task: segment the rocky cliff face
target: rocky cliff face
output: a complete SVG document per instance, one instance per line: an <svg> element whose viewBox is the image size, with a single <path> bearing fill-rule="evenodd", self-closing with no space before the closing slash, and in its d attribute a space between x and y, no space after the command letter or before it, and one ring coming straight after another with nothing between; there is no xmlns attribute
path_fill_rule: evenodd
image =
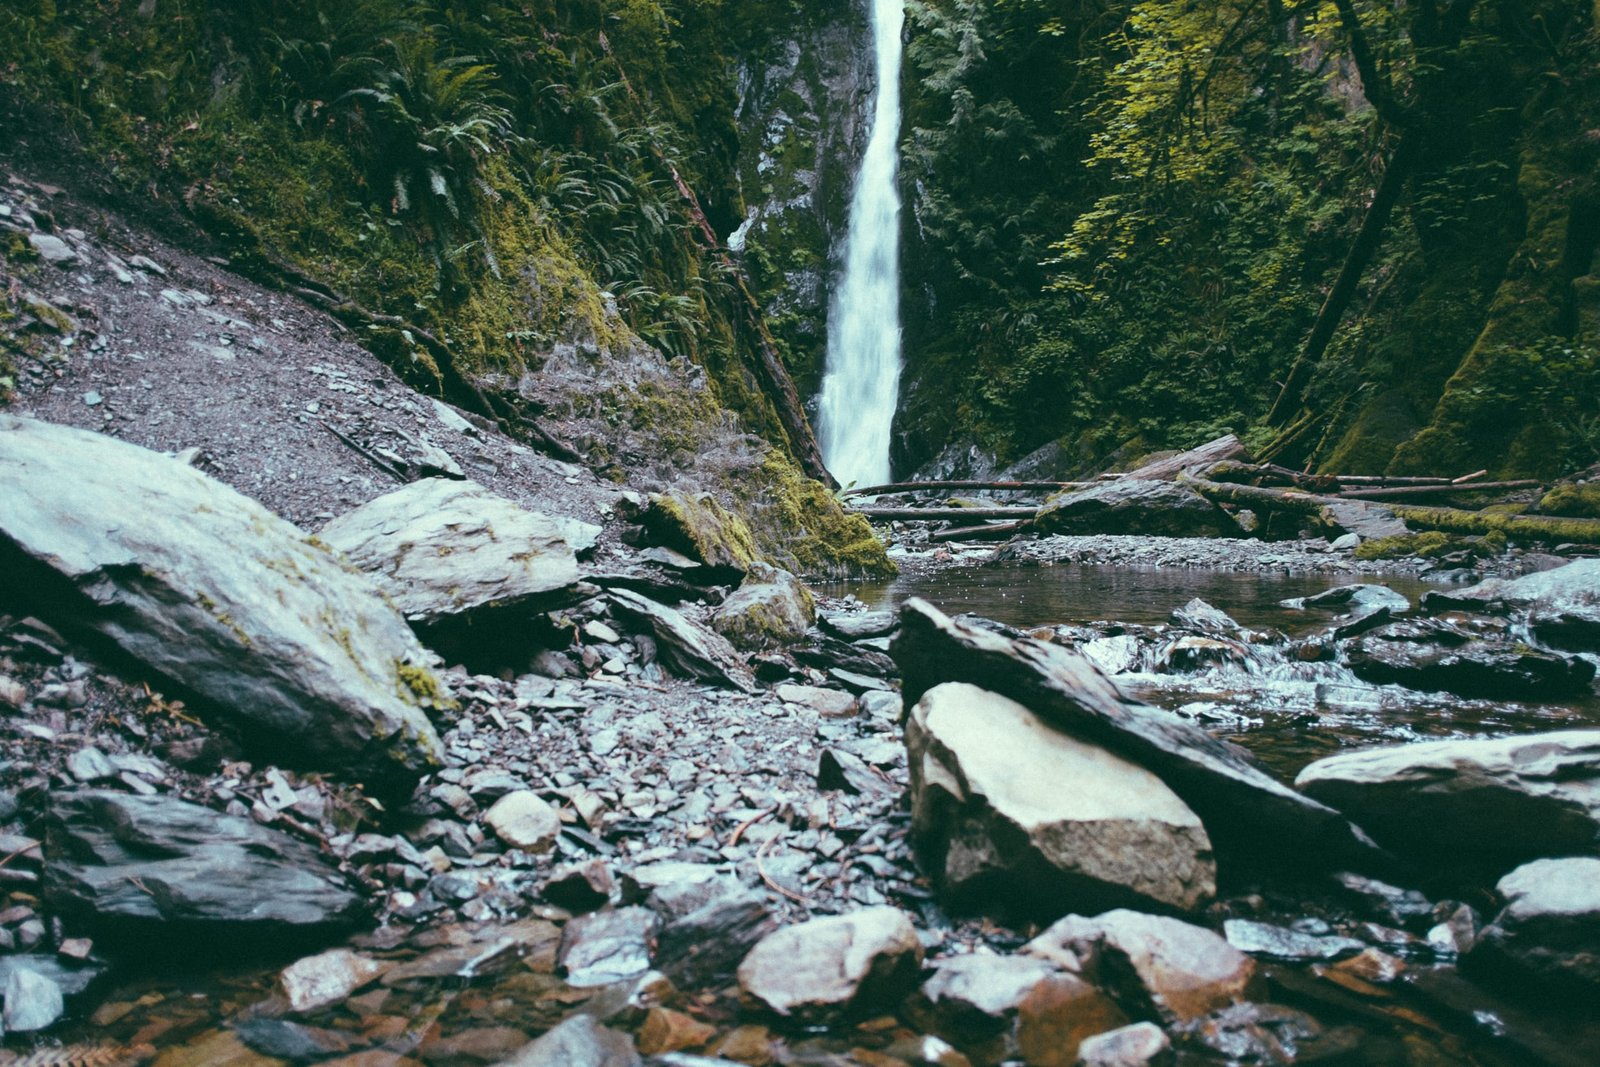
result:
<svg viewBox="0 0 1600 1067"><path fill-rule="evenodd" d="M840 0L773 36L766 50L741 57L737 116L742 142L739 178L746 200L745 220L727 241L742 256L802 396L815 396L822 376L831 286L841 263L853 177L868 137L868 110L873 89L870 28L860 0Z"/></svg>

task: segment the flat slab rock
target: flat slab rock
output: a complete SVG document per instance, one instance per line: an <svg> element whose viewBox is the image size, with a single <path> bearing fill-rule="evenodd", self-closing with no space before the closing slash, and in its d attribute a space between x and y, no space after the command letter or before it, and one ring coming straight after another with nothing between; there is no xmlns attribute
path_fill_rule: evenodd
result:
<svg viewBox="0 0 1600 1067"><path fill-rule="evenodd" d="M1264 773L1241 748L1213 737L1176 715L1127 699L1086 656L1064 647L1027 638L1011 639L950 618L919 598L910 599L900 608L901 629L891 649L902 674L904 699L910 704L941 682L968 682L1018 702L1053 727L1150 770L1201 819L1219 858L1292 868L1387 869L1391 862L1343 816L1321 803L1301 795Z"/></svg>
<svg viewBox="0 0 1600 1067"><path fill-rule="evenodd" d="M346 926L360 914L361 899L312 846L246 818L228 815L164 795L140 796L100 790L81 790L53 795L47 823L43 882L45 899L52 907L107 928L144 933L161 924L259 933Z"/></svg>
<svg viewBox="0 0 1600 1067"><path fill-rule="evenodd" d="M1539 860L1518 867L1499 881L1495 889L1508 901L1501 913L1486 927L1473 950L1473 958L1508 963L1515 970L1544 980L1585 987L1591 992L1600 987L1600 858L1577 857Z"/></svg>
<svg viewBox="0 0 1600 1067"><path fill-rule="evenodd" d="M355 771L371 783L406 788L440 760L441 742L420 706L437 692L425 666L433 659L367 577L347 568L301 531L235 491L175 459L97 434L0 414L0 570L50 617L89 629L311 766Z"/></svg>
<svg viewBox="0 0 1600 1067"><path fill-rule="evenodd" d="M329 522L317 536L375 578L409 620L430 622L487 607L524 603L566 590L578 581L577 549L593 545L600 528L574 520L553 518L521 507L474 482L435 478L420 480L371 501Z"/></svg>
<svg viewBox="0 0 1600 1067"><path fill-rule="evenodd" d="M908 916L892 907L875 907L844 915L816 919L779 929L762 939L739 966L737 974L740 990L752 1005L799 1024L821 1023L843 1016L859 1015L890 1005L916 985L921 970L922 946Z"/></svg>
<svg viewBox="0 0 1600 1067"><path fill-rule="evenodd" d="M1424 606L1431 610L1462 608L1475 611L1513 613L1526 620L1538 638L1554 647L1575 651L1600 652L1600 559L1583 559L1556 568L1511 579L1490 579L1466 589L1430 592L1424 599Z"/></svg>
<svg viewBox="0 0 1600 1067"><path fill-rule="evenodd" d="M1034 519L1035 528L1045 534L1137 534L1179 537L1240 536L1239 524L1223 510L1187 486L1172 482L1125 478L1050 498Z"/></svg>
<svg viewBox="0 0 1600 1067"><path fill-rule="evenodd" d="M1517 863L1546 856L1594 854L1600 847L1600 730L1566 730L1511 738L1433 741L1340 754L1314 762L1301 771L1295 783L1308 794L1349 814L1389 847L1408 856L1454 867L1468 866L1493 875Z"/></svg>
<svg viewBox="0 0 1600 1067"><path fill-rule="evenodd" d="M946 683L927 691L913 709L906 727L915 844L926 868L938 873L941 890L960 906L988 906L1026 894L1022 907L1053 919L1068 911L1090 911L1121 904L1154 905L1183 911L1194 910L1215 895L1216 868L1209 839L1199 818L1150 771L1054 729L1017 702L965 683Z"/></svg>
<svg viewBox="0 0 1600 1067"><path fill-rule="evenodd" d="M658 643L663 661L683 675L718 685L749 691L753 690L753 684L737 653L727 639L690 619L680 612L627 589L613 589L606 594L616 612L646 627Z"/></svg>

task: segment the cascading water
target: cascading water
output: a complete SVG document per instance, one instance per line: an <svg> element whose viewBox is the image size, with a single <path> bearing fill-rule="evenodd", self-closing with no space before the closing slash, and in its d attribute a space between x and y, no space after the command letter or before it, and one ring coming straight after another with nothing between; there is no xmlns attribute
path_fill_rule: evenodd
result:
<svg viewBox="0 0 1600 1067"><path fill-rule="evenodd" d="M844 272L830 309L826 365L818 409L824 462L841 485L870 485L889 481L890 429L896 406L901 368L899 301L899 198L897 183L900 100L899 83L902 52L903 0L870 0L877 85L868 145L857 175L850 211Z"/></svg>

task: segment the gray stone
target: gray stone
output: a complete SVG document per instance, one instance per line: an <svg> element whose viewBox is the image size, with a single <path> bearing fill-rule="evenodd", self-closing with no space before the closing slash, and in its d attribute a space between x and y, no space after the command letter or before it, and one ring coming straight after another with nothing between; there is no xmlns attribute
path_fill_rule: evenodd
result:
<svg viewBox="0 0 1600 1067"><path fill-rule="evenodd" d="M558 952L558 963L564 970L568 984L579 988L601 986L633 977L649 970L659 924L657 916L645 907L628 907L596 912L573 919L564 927Z"/></svg>
<svg viewBox="0 0 1600 1067"><path fill-rule="evenodd" d="M4 1028L7 1033L34 1031L50 1027L64 1012L63 990L51 978L26 968L16 968L6 976L3 987L4 1005L3 1016Z"/></svg>
<svg viewBox="0 0 1600 1067"><path fill-rule="evenodd" d="M1019 1051L1018 1024L1022 1006L1040 985L1054 980L1077 982L1048 961L1022 956L1001 956L982 952L941 960L934 973L908 1002L907 1019L917 1027L947 1040L962 1049L977 1063L991 1064L1014 1058Z"/></svg>
<svg viewBox="0 0 1600 1067"><path fill-rule="evenodd" d="M1600 849L1600 730L1569 730L1511 738L1433 741L1340 754L1316 761L1301 771L1295 784L1314 797L1343 810L1393 850L1454 869L1468 867L1481 873L1496 873L1523 861L1554 855L1592 854Z"/></svg>
<svg viewBox="0 0 1600 1067"><path fill-rule="evenodd" d="M968 682L1017 701L1049 725L1151 771L1201 819L1219 857L1236 856L1253 862L1359 870L1383 863L1385 859L1340 813L1298 794L1259 769L1247 753L1171 713L1131 701L1082 654L1055 644L1024 638L1014 640L947 617L917 597L901 606L901 629L892 651L901 670L904 699L913 703L934 686L950 681Z"/></svg>
<svg viewBox="0 0 1600 1067"><path fill-rule="evenodd" d="M781 684L774 690L779 699L786 703L808 708L825 717L839 717L851 714L857 707L857 700L852 694L838 690L799 684Z"/></svg>
<svg viewBox="0 0 1600 1067"><path fill-rule="evenodd" d="M858 1015L891 1005L916 984L921 969L922 947L908 916L894 908L876 907L844 915L815 919L780 929L761 939L738 968L738 981L744 997L754 1005L802 1026L848 1015Z"/></svg>
<svg viewBox="0 0 1600 1067"><path fill-rule="evenodd" d="M1196 1018L1247 997L1255 983L1256 963L1212 931L1172 918L1119 909L1091 918L1074 915L1061 919L1028 944L1023 952L1054 962L1098 985L1107 986L1132 1017L1158 1017L1171 1022Z"/></svg>
<svg viewBox="0 0 1600 1067"><path fill-rule="evenodd" d="M1174 610L1170 618L1173 624L1183 628L1211 634L1228 634L1237 633L1240 629L1239 624L1224 612L1198 597L1192 599L1180 608Z"/></svg>
<svg viewBox="0 0 1600 1067"><path fill-rule="evenodd" d="M601 1025L590 1016L581 1014L572 1016L500 1063L497 1067L640 1067L642 1062L637 1052L632 1037Z"/></svg>
<svg viewBox="0 0 1600 1067"><path fill-rule="evenodd" d="M67 243L52 235L41 233L30 233L28 239L33 248L43 260L56 266L67 267L77 262L78 256Z"/></svg>
<svg viewBox="0 0 1600 1067"><path fill-rule="evenodd" d="M799 641L811 626L815 616L815 606L810 591L789 572L762 564L753 564L743 583L711 615L711 626L740 649L757 650L783 646Z"/></svg>
<svg viewBox="0 0 1600 1067"><path fill-rule="evenodd" d="M1234 518L1187 486L1172 482L1125 478L1051 497L1037 514L1033 526L1042 534L1133 534L1180 537L1238 536L1242 532Z"/></svg>
<svg viewBox="0 0 1600 1067"><path fill-rule="evenodd" d="M293 1012L308 1012L342 1002L358 989L382 976L392 965L363 956L345 948L337 948L296 961L280 973L279 984Z"/></svg>
<svg viewBox="0 0 1600 1067"><path fill-rule="evenodd" d="M311 765L354 771L371 785L403 791L439 760L440 742L421 705L443 694L424 666L432 660L402 619L364 576L350 571L307 536L247 498L173 458L83 431L0 414L0 563L19 595L39 598L64 618L96 633Z"/></svg>
<svg viewBox="0 0 1600 1067"><path fill-rule="evenodd" d="M1356 500L1340 500L1326 503L1322 510L1327 521L1346 532L1346 536L1353 534L1364 541L1408 535L1411 531L1390 509L1380 504Z"/></svg>
<svg viewBox="0 0 1600 1067"><path fill-rule="evenodd" d="M1216 869L1205 828L1191 810L1153 774L1114 755L1055 730L1019 703L964 683L948 683L929 690L913 709L906 726L914 841L924 866L936 873L942 891L960 907L1009 901L1052 919L1069 910L1089 911L1129 903L1192 911L1214 896Z"/></svg>
<svg viewBox="0 0 1600 1067"><path fill-rule="evenodd" d="M534 853L550 851L560 834L561 825L558 811L536 794L527 790L520 790L503 795L484 816L484 823L508 847Z"/></svg>
<svg viewBox="0 0 1600 1067"><path fill-rule="evenodd" d="M685 676L750 692L753 685L735 650L724 637L692 621L681 613L629 590L615 588L606 594L618 613L647 627L658 644L662 660Z"/></svg>
<svg viewBox="0 0 1600 1067"><path fill-rule="evenodd" d="M1425 691L1444 691L1471 698L1532 700L1554 700L1588 693L1597 668L1587 659L1536 649L1495 628L1441 619L1413 619L1382 625L1360 636L1347 650L1348 665L1358 677L1375 684L1394 684Z"/></svg>
<svg viewBox="0 0 1600 1067"><path fill-rule="evenodd" d="M1600 985L1600 859L1588 857L1537 860L1514 869L1497 883L1496 889L1508 904L1481 933L1470 957L1508 963L1518 971L1549 981L1580 985L1592 991Z"/></svg>
<svg viewBox="0 0 1600 1067"><path fill-rule="evenodd" d="M559 597L578 581L577 561L564 522L523 508L473 482L430 477L366 503L325 525L318 537L371 574L410 620L430 622L484 608L520 604Z"/></svg>
<svg viewBox="0 0 1600 1067"><path fill-rule="evenodd" d="M820 616L818 622L822 630L830 635L844 640L853 641L889 636L898 624L893 612L883 611L868 611L857 613L841 613Z"/></svg>
<svg viewBox="0 0 1600 1067"><path fill-rule="evenodd" d="M97 748L89 746L78 750L68 757L66 764L67 771L80 782L88 783L115 777L117 773L117 769L106 755Z"/></svg>
<svg viewBox="0 0 1600 1067"><path fill-rule="evenodd" d="M1140 1022L1090 1037L1082 1040L1078 1051L1079 1063L1086 1067L1143 1067L1169 1062L1171 1057L1171 1043L1166 1034L1152 1022Z"/></svg>
<svg viewBox="0 0 1600 1067"><path fill-rule="evenodd" d="M1268 923L1242 919L1227 919L1223 925L1227 941L1236 948L1252 955L1290 961L1331 960L1359 953L1367 947L1364 942L1348 937L1316 935Z"/></svg>
<svg viewBox="0 0 1600 1067"><path fill-rule="evenodd" d="M285 930L345 926L359 914L361 899L313 847L246 818L223 814L167 796L135 796L107 791L81 790L52 797L45 844L44 891L46 901L64 914L91 923L126 931L146 930L158 924L195 925L268 935Z"/></svg>

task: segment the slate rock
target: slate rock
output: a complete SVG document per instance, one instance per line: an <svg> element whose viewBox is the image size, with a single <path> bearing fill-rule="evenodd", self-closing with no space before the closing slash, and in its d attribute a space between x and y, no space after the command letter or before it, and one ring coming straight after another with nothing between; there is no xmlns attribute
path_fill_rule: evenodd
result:
<svg viewBox="0 0 1600 1067"><path fill-rule="evenodd" d="M838 916L814 919L777 930L759 941L737 970L741 992L752 1005L799 1025L819 1024L845 1016L857 1016L892 1005L918 982L923 948L907 915L891 907L876 907Z"/></svg>
<svg viewBox="0 0 1600 1067"><path fill-rule="evenodd" d="M0 570L14 583L12 592L101 637L248 727L248 732L311 766L352 771L369 785L403 792L440 759L441 743L421 706L446 695L426 667L432 658L367 577L349 570L313 540L254 502L176 459L85 431L0 414Z"/></svg>
<svg viewBox="0 0 1600 1067"><path fill-rule="evenodd" d="M318 932L349 925L360 912L361 899L312 846L246 818L227 815L164 795L138 796L99 790L81 790L52 796L47 826L43 885L46 903L68 916L114 932L148 933L157 928L197 928L228 931L231 936Z"/></svg>
<svg viewBox="0 0 1600 1067"><path fill-rule="evenodd" d="M1048 928L1023 948L1025 953L1049 960L1097 985L1106 986L1131 1017L1158 1017L1171 1022L1192 1019L1248 997L1256 981L1255 961L1210 930L1172 918L1119 909L1095 917L1067 916Z"/></svg>
<svg viewBox="0 0 1600 1067"><path fill-rule="evenodd" d="M1469 957L1475 962L1488 961L1506 963L1514 971L1553 983L1587 990L1590 997L1600 986L1600 857L1573 857L1537 860L1516 868L1497 883L1496 889L1508 903L1480 935Z"/></svg>
<svg viewBox="0 0 1600 1067"><path fill-rule="evenodd" d="M857 700L851 693L816 686L793 684L781 684L774 690L779 699L788 704L792 704L807 708L825 717L839 717L851 714L857 707Z"/></svg>
<svg viewBox="0 0 1600 1067"><path fill-rule="evenodd" d="M736 884L733 891L715 898L689 912L670 918L660 933L655 962L664 975L686 988L703 988L732 979L740 963L755 945L774 930L775 924L762 893L744 889Z"/></svg>
<svg viewBox="0 0 1600 1067"><path fill-rule="evenodd" d="M1367 947L1364 942L1348 937L1317 935L1269 923L1237 918L1225 920L1224 933L1229 944L1251 955L1292 962L1332 960L1359 953Z"/></svg>
<svg viewBox="0 0 1600 1067"><path fill-rule="evenodd" d="M1200 598L1196 597L1172 612L1170 619L1172 625L1209 634L1226 634L1237 633L1240 629L1239 624L1224 612Z"/></svg>
<svg viewBox="0 0 1600 1067"><path fill-rule="evenodd" d="M28 235L28 239L35 252L46 262L59 267L69 267L78 261L77 253L64 241L53 235L35 232Z"/></svg>
<svg viewBox="0 0 1600 1067"><path fill-rule="evenodd" d="M555 600L579 580L575 550L567 536L572 520L558 520L523 508L473 482L429 477L377 498L329 522L317 536L369 574L410 620L427 623L480 609ZM591 541L598 528L590 527L578 539Z"/></svg>
<svg viewBox="0 0 1600 1067"><path fill-rule="evenodd" d="M35 1031L47 1028L60 1018L65 1011L63 990L53 979L28 968L20 967L9 971L2 986L4 1002L3 1016L4 1030L8 1033Z"/></svg>
<svg viewBox="0 0 1600 1067"><path fill-rule="evenodd" d="M801 640L815 619L815 605L810 591L793 574L764 564L753 564L743 583L711 614L711 626L740 649L761 650L785 646Z"/></svg>
<svg viewBox="0 0 1600 1067"><path fill-rule="evenodd" d="M894 613L887 611L869 611L853 613L842 612L819 616L817 621L821 629L831 636L848 641L856 641L889 636L898 624Z"/></svg>
<svg viewBox="0 0 1600 1067"><path fill-rule="evenodd" d="M541 896L550 903L577 913L593 910L608 902L615 888L615 884L609 864L604 859L593 859L583 863L568 865L553 871L540 890Z"/></svg>
<svg viewBox="0 0 1600 1067"><path fill-rule="evenodd" d="M935 873L942 892L959 907L1013 902L1051 919L1067 911L1140 904L1192 911L1214 896L1216 871L1206 831L1194 813L1151 772L1053 729L1019 703L964 683L949 683L930 689L914 707L906 725L914 842L924 867Z"/></svg>
<svg viewBox="0 0 1600 1067"><path fill-rule="evenodd" d="M1524 861L1550 856L1592 854L1600 850L1600 730L1568 730L1499 739L1441 740L1343 753L1314 762L1300 772L1295 784L1312 796L1347 813L1391 849L1434 866L1495 874Z"/></svg>
<svg viewBox="0 0 1600 1067"><path fill-rule="evenodd" d="M659 918L647 908L626 907L590 913L573 919L563 928L557 959L569 985L582 988L606 985L634 977L650 970L659 924Z"/></svg>
<svg viewBox="0 0 1600 1067"><path fill-rule="evenodd" d="M1347 652L1348 667L1359 677L1375 684L1396 684L1423 691L1443 691L1470 698L1533 700L1555 700L1587 693L1595 676L1595 665L1586 659L1535 649L1507 635L1442 619L1417 619L1387 624L1367 632L1352 643Z"/></svg>
<svg viewBox="0 0 1600 1067"><path fill-rule="evenodd" d="M1016 701L1049 725L1151 771L1202 820L1218 857L1245 864L1383 871L1391 863L1341 814L1288 788L1258 768L1244 749L1214 737L1179 716L1128 699L1082 653L1029 638L1009 638L948 617L917 597L901 607L901 629L891 650L902 671L904 700L915 703L932 687L945 682L968 682Z"/></svg>
<svg viewBox="0 0 1600 1067"><path fill-rule="evenodd" d="M296 961L279 974L279 986L294 1012L309 1012L342 1002L358 989L382 976L389 968L388 964L358 954L346 948L337 948Z"/></svg>
<svg viewBox="0 0 1600 1067"><path fill-rule="evenodd" d="M1084 1039L1078 1048L1078 1062L1086 1067L1153 1067L1171 1062L1171 1042L1167 1035L1155 1024L1141 1021Z"/></svg>
<svg viewBox="0 0 1600 1067"><path fill-rule="evenodd" d="M500 1063L497 1067L639 1067L642 1063L631 1036L605 1027L587 1015L579 1014L569 1018Z"/></svg>
<svg viewBox="0 0 1600 1067"><path fill-rule="evenodd" d="M694 622L679 612L629 590L615 588L606 594L614 609L623 616L645 626L658 644L662 659L669 666L688 677L749 692L754 687L737 653L726 638Z"/></svg>
<svg viewBox="0 0 1600 1067"><path fill-rule="evenodd" d="M1034 518L1034 528L1042 534L1131 534L1179 537L1239 536L1242 530L1232 517L1190 487L1172 482L1125 478L1050 497Z"/></svg>

